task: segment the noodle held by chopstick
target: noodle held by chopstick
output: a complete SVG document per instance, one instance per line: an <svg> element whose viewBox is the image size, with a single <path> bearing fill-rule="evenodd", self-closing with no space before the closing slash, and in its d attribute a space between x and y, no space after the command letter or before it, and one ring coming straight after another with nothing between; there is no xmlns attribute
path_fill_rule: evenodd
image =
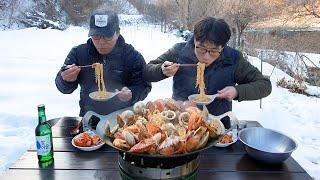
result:
<svg viewBox="0 0 320 180"><path fill-rule="evenodd" d="M92 68L96 69L95 70L95 76L96 82L98 85L98 92L95 94L95 98L99 99L103 99L108 97L109 95L110 97L110 93L106 91L104 80L103 71L103 64L99 63L94 63L93 65L92 63Z"/></svg>
<svg viewBox="0 0 320 180"><path fill-rule="evenodd" d="M196 83L196 87L198 87L200 95L199 93L199 97L198 95L197 100L202 101L206 101L211 100L206 96L205 91L205 86L204 77L205 65L206 64L198 62L200 63L197 63L197 72Z"/></svg>

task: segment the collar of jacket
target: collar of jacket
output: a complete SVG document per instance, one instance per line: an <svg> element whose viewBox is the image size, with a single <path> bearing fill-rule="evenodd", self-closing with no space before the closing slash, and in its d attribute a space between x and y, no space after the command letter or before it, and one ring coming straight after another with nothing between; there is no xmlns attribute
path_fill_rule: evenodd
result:
<svg viewBox="0 0 320 180"><path fill-rule="evenodd" d="M198 60L195 54L194 49L195 45L194 44L194 36L192 36L186 43L184 47L181 52L182 56L190 58L194 63L198 63ZM213 65L221 62L224 66L236 64L232 61L231 55L232 57L231 50L232 52L232 48L226 45L223 50L219 58L210 65L211 66Z"/></svg>
<svg viewBox="0 0 320 180"><path fill-rule="evenodd" d="M98 59L102 59L102 55L98 52L93 43L91 38L90 37L87 41L88 49L89 54L93 56L93 57ZM124 46L125 42L125 41L122 35L119 35L118 39L113 49L110 53L106 55L107 57L112 55L115 54L119 53L120 49L118 48Z"/></svg>

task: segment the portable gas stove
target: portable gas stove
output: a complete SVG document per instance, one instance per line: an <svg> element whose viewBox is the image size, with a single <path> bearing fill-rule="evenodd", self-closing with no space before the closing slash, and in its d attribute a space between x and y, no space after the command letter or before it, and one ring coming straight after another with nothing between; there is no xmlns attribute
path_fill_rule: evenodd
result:
<svg viewBox="0 0 320 180"><path fill-rule="evenodd" d="M196 171L199 166L199 159L198 154L193 154L189 156L182 157L160 158L153 158L133 155L128 153L123 152L119 152L119 160L120 174L123 179L131 180L132 179L196 179Z"/></svg>

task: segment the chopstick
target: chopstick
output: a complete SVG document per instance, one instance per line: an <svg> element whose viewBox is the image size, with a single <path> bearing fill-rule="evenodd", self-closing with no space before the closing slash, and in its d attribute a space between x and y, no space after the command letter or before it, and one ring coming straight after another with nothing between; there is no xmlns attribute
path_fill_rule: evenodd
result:
<svg viewBox="0 0 320 180"><path fill-rule="evenodd" d="M178 64L179 67L195 67L198 65L196 64ZM163 67L168 67L171 65L166 65Z"/></svg>
<svg viewBox="0 0 320 180"><path fill-rule="evenodd" d="M63 65L61 69L61 71L65 71L66 70L70 68L66 66L68 66L69 65ZM76 67L83 68L88 67L92 67L92 65L80 65L82 66L78 66Z"/></svg>
<svg viewBox="0 0 320 180"><path fill-rule="evenodd" d="M83 68L88 67L92 67L92 65L81 65L83 66L78 66L76 67Z"/></svg>
<svg viewBox="0 0 320 180"><path fill-rule="evenodd" d="M196 67L198 65L196 64L179 64L180 67Z"/></svg>

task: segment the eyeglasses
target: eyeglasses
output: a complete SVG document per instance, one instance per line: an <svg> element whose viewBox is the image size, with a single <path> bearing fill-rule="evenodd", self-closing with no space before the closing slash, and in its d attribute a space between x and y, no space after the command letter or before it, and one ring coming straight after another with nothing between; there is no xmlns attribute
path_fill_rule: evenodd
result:
<svg viewBox="0 0 320 180"><path fill-rule="evenodd" d="M94 40L98 40L96 41L103 39L105 41L111 41L113 39L113 35L112 37L102 36L95 35L90 37Z"/></svg>
<svg viewBox="0 0 320 180"><path fill-rule="evenodd" d="M223 48L209 49L208 49L204 47L199 46L195 46L196 50L196 52L203 55L207 53L208 52L210 56L215 57L220 55L221 51Z"/></svg>

